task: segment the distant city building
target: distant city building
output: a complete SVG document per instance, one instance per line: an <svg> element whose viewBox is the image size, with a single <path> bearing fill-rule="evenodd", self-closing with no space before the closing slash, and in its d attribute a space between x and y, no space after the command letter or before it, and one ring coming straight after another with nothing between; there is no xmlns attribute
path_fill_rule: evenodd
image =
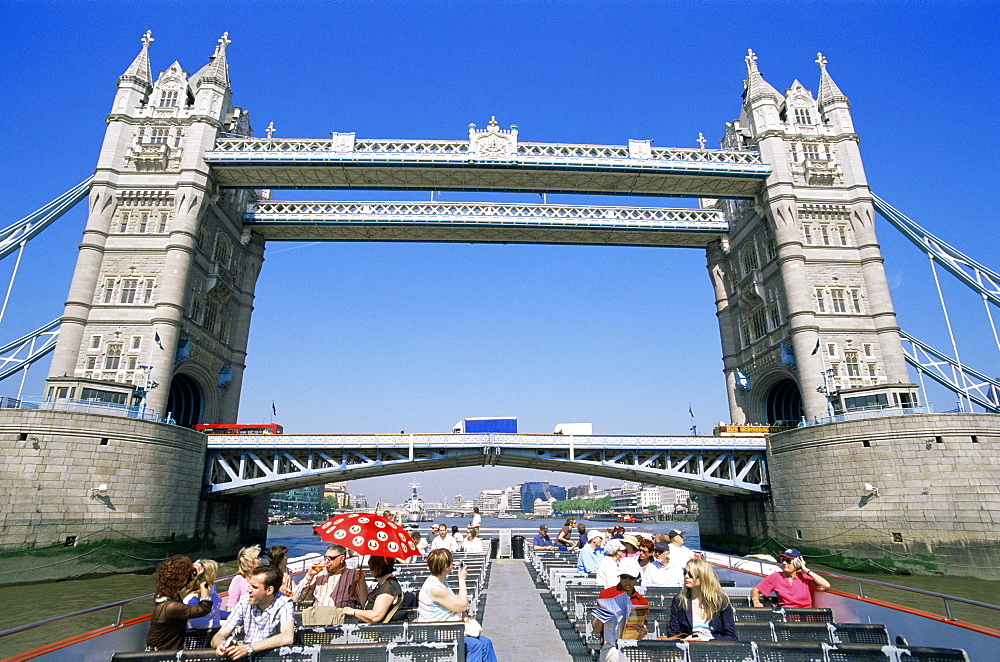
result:
<svg viewBox="0 0 1000 662"><path fill-rule="evenodd" d="M641 494L641 489L637 488L623 488L612 491L611 500L611 508L613 512L635 514L641 512L640 506Z"/></svg>
<svg viewBox="0 0 1000 662"><path fill-rule="evenodd" d="M533 513L538 516L548 517L553 514L553 500L547 500L540 498L536 498L533 507Z"/></svg>
<svg viewBox="0 0 1000 662"><path fill-rule="evenodd" d="M566 488L567 499L574 499L586 497L591 491L591 485L588 484L582 485Z"/></svg>
<svg viewBox="0 0 1000 662"><path fill-rule="evenodd" d="M271 495L269 508L273 513L295 514L320 512L323 495L323 486L317 485L308 487L273 493Z"/></svg>
<svg viewBox="0 0 1000 662"><path fill-rule="evenodd" d="M553 500L566 500L566 488L559 486L551 485L546 481L542 482L527 482L520 485L520 494L521 512L534 512L533 509L536 499L540 499L546 502Z"/></svg>
<svg viewBox="0 0 1000 662"><path fill-rule="evenodd" d="M479 508L481 512L502 512L507 510L508 501L506 491L502 489L482 490L472 504Z"/></svg>
<svg viewBox="0 0 1000 662"><path fill-rule="evenodd" d="M335 508L340 509L350 508L352 502L351 497L347 490L347 482L339 482L337 483L329 483L324 485L323 494L323 499L330 498L336 503Z"/></svg>

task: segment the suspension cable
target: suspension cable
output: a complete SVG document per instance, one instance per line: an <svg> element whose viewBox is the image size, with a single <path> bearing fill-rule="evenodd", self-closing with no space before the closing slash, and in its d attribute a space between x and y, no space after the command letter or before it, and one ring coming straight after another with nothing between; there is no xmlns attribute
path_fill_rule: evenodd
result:
<svg viewBox="0 0 1000 662"><path fill-rule="evenodd" d="M936 269L934 256L928 252L930 264L943 312L950 339L954 353L958 372L964 375L963 369L950 319ZM956 364L952 366L952 377L955 384L960 385L963 392L968 403L970 413L972 410L972 405L965 382L964 376L960 382L956 373ZM959 409L964 411L965 404L963 403L961 394L959 394Z"/></svg>

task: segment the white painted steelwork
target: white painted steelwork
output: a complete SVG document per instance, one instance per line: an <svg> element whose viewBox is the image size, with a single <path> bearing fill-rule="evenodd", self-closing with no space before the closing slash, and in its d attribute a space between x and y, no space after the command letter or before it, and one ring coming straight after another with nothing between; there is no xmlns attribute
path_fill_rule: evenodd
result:
<svg viewBox="0 0 1000 662"><path fill-rule="evenodd" d="M904 355L907 363L951 391L982 407L988 412L1000 413L1000 380L988 376L959 363L950 357L900 330L900 338L903 344Z"/></svg>
<svg viewBox="0 0 1000 662"><path fill-rule="evenodd" d="M514 466L633 480L718 495L759 495L767 492L766 437L575 436L504 434L408 434L400 435L209 435L206 492L229 494L261 494L330 482L462 466Z"/></svg>
<svg viewBox="0 0 1000 662"><path fill-rule="evenodd" d="M509 142L493 151L483 149L480 141L414 140L355 140L352 134L342 134L331 140L220 139L203 155L218 185L234 187L280 188L467 190L586 193L630 195L716 197L753 197L771 170L756 151L653 148L645 141L635 141L628 146Z"/></svg>
<svg viewBox="0 0 1000 662"><path fill-rule="evenodd" d="M535 205L488 203L328 202L259 201L250 204L244 216L246 223L268 240L383 241L443 241L511 243L562 243L604 245L703 247L728 231L728 225L721 210L567 205Z"/></svg>
<svg viewBox="0 0 1000 662"><path fill-rule="evenodd" d="M24 369L54 350L59 335L61 319L55 319L39 328L5 345L0 348L0 380L4 379L19 371Z"/></svg>

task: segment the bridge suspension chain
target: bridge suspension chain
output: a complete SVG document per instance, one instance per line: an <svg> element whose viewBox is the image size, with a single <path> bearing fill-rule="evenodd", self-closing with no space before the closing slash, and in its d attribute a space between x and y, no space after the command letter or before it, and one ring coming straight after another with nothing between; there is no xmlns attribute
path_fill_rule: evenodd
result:
<svg viewBox="0 0 1000 662"><path fill-rule="evenodd" d="M0 260L17 250L19 246L33 238L39 234L61 216L88 195L93 176L91 176L34 212L0 231Z"/></svg>
<svg viewBox="0 0 1000 662"><path fill-rule="evenodd" d="M0 381L26 368L52 351L55 347L58 336L61 319L57 318L18 339L0 347Z"/></svg>
<svg viewBox="0 0 1000 662"><path fill-rule="evenodd" d="M906 362L946 388L993 413L1000 413L1000 380L989 377L958 362L937 350L900 330Z"/></svg>

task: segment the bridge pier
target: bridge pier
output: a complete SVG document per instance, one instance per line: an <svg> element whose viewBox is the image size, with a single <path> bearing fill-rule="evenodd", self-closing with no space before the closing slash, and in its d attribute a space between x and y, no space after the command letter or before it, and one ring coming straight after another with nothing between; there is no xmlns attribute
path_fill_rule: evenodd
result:
<svg viewBox="0 0 1000 662"><path fill-rule="evenodd" d="M771 435L768 461L771 490L768 500L743 497L699 497L702 537L722 545L739 541L772 539L782 546L800 548L807 555L825 555L822 561L845 569L889 569L917 574L941 574L998 579L1000 574L1000 464L995 460L1000 446L1000 414L955 413L874 418L807 427Z"/></svg>
<svg viewBox="0 0 1000 662"><path fill-rule="evenodd" d="M26 553L5 555L5 572L0 575L0 584L60 579L93 572L106 573L142 570L174 552L195 556L227 557L248 540L265 541L267 497L203 495L206 437L187 428L116 416L48 410L0 409L0 452L6 461L0 471L0 551Z"/></svg>

